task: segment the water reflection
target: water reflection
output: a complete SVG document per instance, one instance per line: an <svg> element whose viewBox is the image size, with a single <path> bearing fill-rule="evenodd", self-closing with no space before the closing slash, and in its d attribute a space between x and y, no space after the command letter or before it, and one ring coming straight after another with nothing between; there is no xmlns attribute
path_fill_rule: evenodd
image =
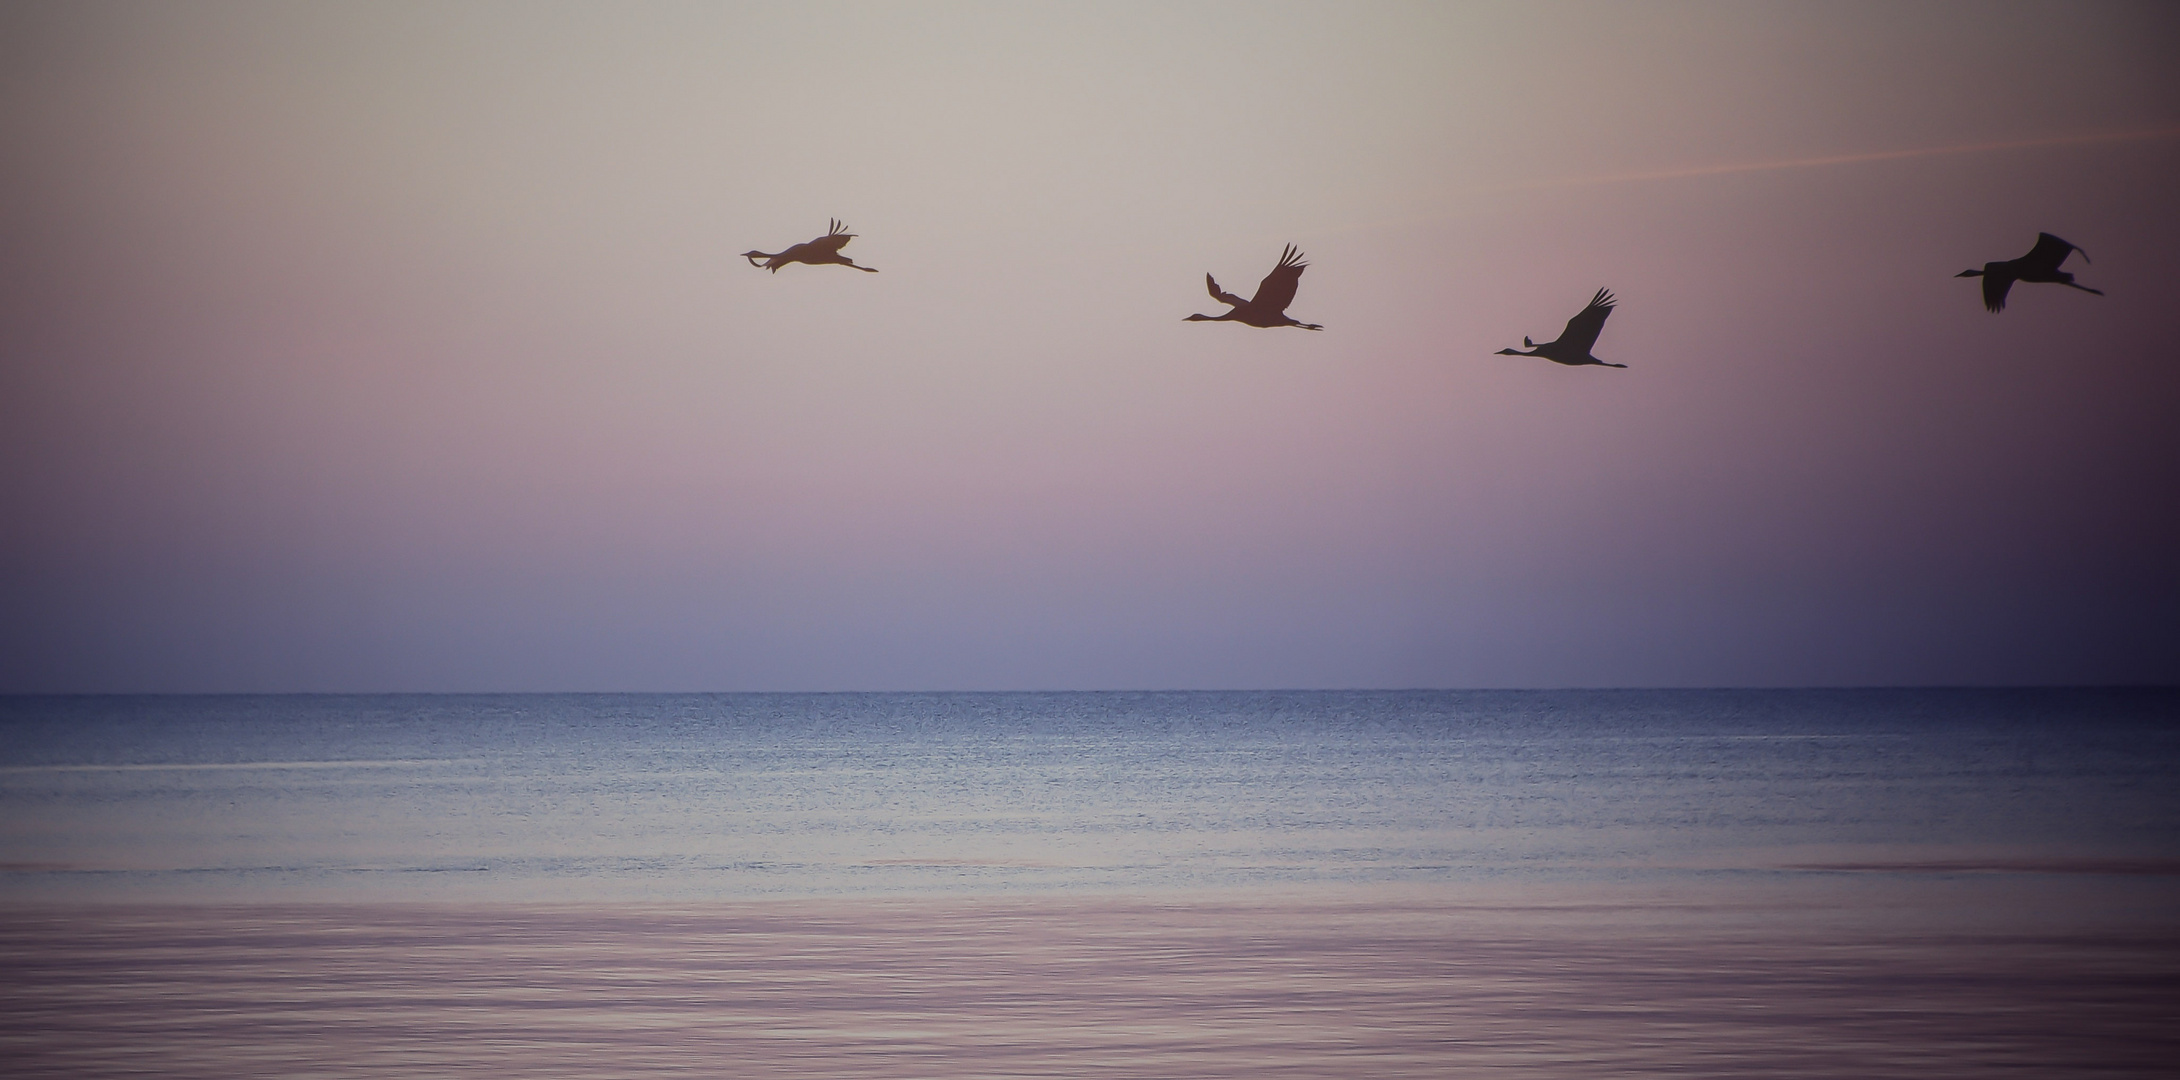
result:
<svg viewBox="0 0 2180 1080"><path fill-rule="evenodd" d="M2175 934L2141 927L2034 932L1909 933L1794 920L1791 912L1678 905L1287 902L942 899L666 907L444 906L17 910L0 919L0 1040L16 1077L325 1077L476 1074L551 1078L687 1074L751 1077L1441 1077L1453 1075L1978 1076L2042 1073L2161 1075L2179 1051Z"/></svg>

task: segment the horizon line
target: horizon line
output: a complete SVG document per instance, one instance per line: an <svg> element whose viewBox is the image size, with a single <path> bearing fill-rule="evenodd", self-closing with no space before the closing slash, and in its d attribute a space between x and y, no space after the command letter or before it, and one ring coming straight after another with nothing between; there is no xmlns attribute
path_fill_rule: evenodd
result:
<svg viewBox="0 0 2180 1080"><path fill-rule="evenodd" d="M0 702L10 698L59 697L403 697L505 696L837 696L859 695L946 696L1047 694L1251 694L1679 692L1996 691L2095 691L2140 690L2180 691L2180 682L2114 682L2108 683L1912 683L1753 685L1619 685L1311 687L1073 689L767 690L95 690L60 691L0 690Z"/></svg>

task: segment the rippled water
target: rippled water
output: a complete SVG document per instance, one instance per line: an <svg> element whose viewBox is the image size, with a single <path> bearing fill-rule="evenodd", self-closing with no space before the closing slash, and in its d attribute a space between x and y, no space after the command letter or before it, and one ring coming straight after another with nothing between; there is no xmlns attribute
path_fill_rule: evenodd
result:
<svg viewBox="0 0 2180 1080"><path fill-rule="evenodd" d="M0 699L0 1073L38 1077L733 1076L909 1077L1816 1076L2166 1075L2180 1045L2180 694L2168 691L1709 692L393 697Z"/></svg>
<svg viewBox="0 0 2180 1080"><path fill-rule="evenodd" d="M0 921L0 1050L17 1076L214 1078L383 1076L888 1078L1107 1077L1751 1077L2167 1076L2180 1044L2174 1017L2176 940L2169 934L1914 935L1710 929L1697 911L1641 928L1594 909L1433 905L1162 904L1049 898L951 898L659 909L635 904L585 909L341 907L55 912Z"/></svg>

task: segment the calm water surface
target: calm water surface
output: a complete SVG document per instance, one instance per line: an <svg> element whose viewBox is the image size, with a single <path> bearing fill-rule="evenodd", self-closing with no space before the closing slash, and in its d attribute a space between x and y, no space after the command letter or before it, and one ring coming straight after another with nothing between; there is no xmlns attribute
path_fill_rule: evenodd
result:
<svg viewBox="0 0 2180 1080"><path fill-rule="evenodd" d="M2156 860L2180 857L2180 695L2163 692L1713 692L106 698L0 700L0 897L120 899L679 899L1073 890L1142 892L1300 885L1716 876L1823 867L2067 868L2065 860Z"/></svg>
<svg viewBox="0 0 2180 1080"><path fill-rule="evenodd" d="M709 1076L970 1077L1747 1076L2168 1075L2180 1042L2180 694L2171 691L1681 692L112 698L0 699L0 1072L49 1077Z"/></svg>

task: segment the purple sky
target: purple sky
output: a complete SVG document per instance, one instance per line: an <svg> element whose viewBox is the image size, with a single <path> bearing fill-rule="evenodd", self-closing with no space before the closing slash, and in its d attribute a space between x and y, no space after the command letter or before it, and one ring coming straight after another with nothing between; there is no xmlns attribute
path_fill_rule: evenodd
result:
<svg viewBox="0 0 2180 1080"><path fill-rule="evenodd" d="M0 21L0 691L742 690L2180 682L2180 357L2170 330L2180 299L2180 14L2167 5L322 5L11 3ZM1325 333L1182 322L1216 310L1201 275L1246 294L1291 241L1312 261L1290 312ZM2108 296L2024 284L1996 317L1958 270L2024 254L2043 229L2089 250L2068 267ZM1621 299L1595 351L1624 372L1491 355L1558 329L1602 285ZM798 265L766 275L733 253L809 240L837 215L860 235L846 251L881 274Z"/></svg>

